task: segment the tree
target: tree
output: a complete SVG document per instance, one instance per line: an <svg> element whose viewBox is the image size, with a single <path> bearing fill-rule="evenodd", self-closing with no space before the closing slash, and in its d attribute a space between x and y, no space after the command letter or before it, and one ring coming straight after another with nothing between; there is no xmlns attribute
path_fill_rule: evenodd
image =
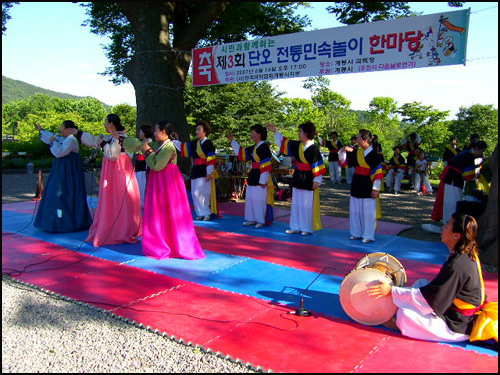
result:
<svg viewBox="0 0 500 375"><path fill-rule="evenodd" d="M336 14L338 22L339 21L347 25L385 20L397 18L401 18L420 15L421 13L411 11L408 2L336 2L334 6L330 6L327 8L328 12ZM449 7L462 7L464 3L460 2L448 2Z"/></svg>
<svg viewBox="0 0 500 375"><path fill-rule="evenodd" d="M422 137L422 141L421 148L427 153L437 157L441 157L444 149L449 143L449 137L451 134L448 129L449 122L445 121L450 111L442 111L435 109L431 106L426 106L419 102L414 102L410 103L406 103L401 106L398 111L402 118L402 120L406 125L403 130L406 135L415 132Z"/></svg>
<svg viewBox="0 0 500 375"><path fill-rule="evenodd" d="M383 150L390 150L401 139L400 122L397 116L397 103L393 98L387 97L375 97L370 101L368 115L370 122L367 127L372 133L377 135L378 138Z"/></svg>
<svg viewBox="0 0 500 375"><path fill-rule="evenodd" d="M487 105L475 104L469 107L460 107L457 115L457 119L453 121L450 127L450 131L457 137L457 141L460 146L464 144L468 141L471 134L476 133L480 136L480 139L485 141L488 147L485 153L485 159L491 157L493 149L498 142L498 109L493 108L491 104Z"/></svg>
<svg viewBox="0 0 500 375"><path fill-rule="evenodd" d="M192 87L187 85L185 93L186 113L190 119L190 132L194 137L194 122L200 120L209 122L211 129L211 140L217 148L228 148L229 143L224 135L231 133L243 145L249 142L250 125L260 124L264 126L266 122L276 122L277 116L282 107L280 96L268 81L260 81L201 87Z"/></svg>
<svg viewBox="0 0 500 375"><path fill-rule="evenodd" d="M191 50L195 47L212 43L227 42L246 39L252 36L268 36L300 31L308 22L307 18L293 16L293 11L300 3L263 3L195 2L159 2L155 3L133 2L107 3L95 2L86 5L89 18L85 25L90 25L92 33L111 36L112 43L105 47L112 66L105 74L113 76L114 83L130 81L135 88L137 105L137 124L152 123L161 119L170 120L182 140L188 139L188 127L184 108L183 93L191 60Z"/></svg>

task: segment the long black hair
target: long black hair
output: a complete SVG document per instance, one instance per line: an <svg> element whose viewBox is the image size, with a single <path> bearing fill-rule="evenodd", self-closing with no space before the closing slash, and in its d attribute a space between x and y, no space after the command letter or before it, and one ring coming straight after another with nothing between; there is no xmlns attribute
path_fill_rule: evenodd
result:
<svg viewBox="0 0 500 375"><path fill-rule="evenodd" d="M125 130L125 128L121 123L120 117L118 115L114 114L108 114L106 117L108 123L113 123L117 131L121 131Z"/></svg>

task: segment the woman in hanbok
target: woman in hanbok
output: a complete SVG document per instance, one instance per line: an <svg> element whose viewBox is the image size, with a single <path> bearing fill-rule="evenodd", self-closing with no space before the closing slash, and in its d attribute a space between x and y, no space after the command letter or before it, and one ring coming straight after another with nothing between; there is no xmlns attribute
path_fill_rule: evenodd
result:
<svg viewBox="0 0 500 375"><path fill-rule="evenodd" d="M273 220L274 192L274 188L271 177L271 151L269 147L265 142L267 138L267 129L258 124L251 127L251 139L255 145L245 148L240 146L230 133L227 137L231 143L231 147L237 156L238 161L252 161L252 166L248 177L245 198L245 212L244 217L245 221L242 225L249 226L255 226L255 228L262 228L266 223L271 224Z"/></svg>
<svg viewBox="0 0 500 375"><path fill-rule="evenodd" d="M93 223L85 240L92 243L94 247L110 244L127 243L137 243L137 237L141 236L141 208L139 188L130 157L124 151L117 140L110 135L96 137L90 134L73 129L73 133L84 145L96 148L101 147L104 155L101 170L99 188L99 195ZM121 123L119 116L110 113L104 120L105 131L110 134L117 133L121 134L125 129Z"/></svg>
<svg viewBox="0 0 500 375"><path fill-rule="evenodd" d="M441 235L441 242L446 245L449 255L436 277L430 283L423 279L417 280L411 288L393 286L379 279L379 285L368 287L368 294L376 298L391 296L394 303L398 308L395 316L383 325L388 328L399 329L403 335L417 339L424 340L446 342L454 342L467 341L472 332L476 317L475 313L483 309L486 299L478 254L478 246L475 240L478 228L476 220L471 216L455 212L442 228Z"/></svg>
<svg viewBox="0 0 500 375"><path fill-rule="evenodd" d="M69 129L77 129L73 121L67 120L60 123L60 136L56 136L52 133L42 129L40 125L35 123L35 129L39 131L39 136L42 142L49 144L51 153L55 156L42 196L33 225L43 231L65 233L86 230L90 227L92 220L88 207L83 167L78 152L78 143L74 136L70 133Z"/></svg>
<svg viewBox="0 0 500 375"><path fill-rule="evenodd" d="M297 162L297 167L293 173L292 184L293 187L290 220L290 229L286 230L286 234L292 234L299 233L304 236L309 235L314 231L321 229L321 224L319 198L319 187L322 182L322 177L325 173L325 168L322 156L319 147L314 142L314 138L316 134L315 125L311 122L306 122L298 125L298 141L289 140L277 131L275 126L269 123L265 125L273 133L276 144L280 147L280 153L289 156L293 156Z"/></svg>
<svg viewBox="0 0 500 375"><path fill-rule="evenodd" d="M215 218L219 217L218 213L216 196L215 179L219 176L215 168L216 162L215 149L213 143L206 138L210 133L210 127L207 121L201 121L196 123L195 131L196 139L188 142L181 142L178 140L173 140L173 144L179 152L181 157L192 157L193 163L191 170L191 191L194 209L196 214L196 220L200 220L209 221L212 217Z"/></svg>
<svg viewBox="0 0 500 375"><path fill-rule="evenodd" d="M154 136L159 145L154 152L147 143L142 143L139 139L120 136L117 132L113 135L128 152L136 152L142 149L149 171L145 195L144 216L142 240L142 251L145 256L156 259L178 258L191 259L199 259L205 257L195 232L184 181L178 168L176 150L171 140L174 134L170 124L166 121L161 121L155 125Z"/></svg>

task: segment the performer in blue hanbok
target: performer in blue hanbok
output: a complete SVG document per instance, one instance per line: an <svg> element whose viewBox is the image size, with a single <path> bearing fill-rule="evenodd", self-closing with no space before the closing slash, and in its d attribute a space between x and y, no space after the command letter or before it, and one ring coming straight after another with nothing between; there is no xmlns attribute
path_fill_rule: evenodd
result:
<svg viewBox="0 0 500 375"><path fill-rule="evenodd" d="M88 207L83 167L78 152L78 143L75 137L68 130L76 127L73 121L67 120L62 122L60 129L61 136L57 136L50 132L42 129L40 125L35 123L35 129L39 131L39 136L42 142L49 144L51 153L55 156L41 199L34 222L34 226L44 231L62 233L86 230L92 225L92 219Z"/></svg>

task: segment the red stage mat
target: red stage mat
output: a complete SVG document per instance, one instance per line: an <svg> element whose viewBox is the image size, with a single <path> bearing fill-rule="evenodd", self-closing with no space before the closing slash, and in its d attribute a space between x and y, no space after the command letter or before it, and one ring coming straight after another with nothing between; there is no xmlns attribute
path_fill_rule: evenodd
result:
<svg viewBox="0 0 500 375"><path fill-rule="evenodd" d="M329 265L337 270L327 270L323 273L343 277L352 270L365 254L339 249L335 249L307 244L294 243L219 231L201 227L196 227L196 232L202 248L215 252L243 256L276 264L318 273ZM437 274L441 266L414 260L398 259L404 267L407 278L407 285L411 286L420 277L431 281ZM483 276L489 301L498 301L498 274L484 271Z"/></svg>

